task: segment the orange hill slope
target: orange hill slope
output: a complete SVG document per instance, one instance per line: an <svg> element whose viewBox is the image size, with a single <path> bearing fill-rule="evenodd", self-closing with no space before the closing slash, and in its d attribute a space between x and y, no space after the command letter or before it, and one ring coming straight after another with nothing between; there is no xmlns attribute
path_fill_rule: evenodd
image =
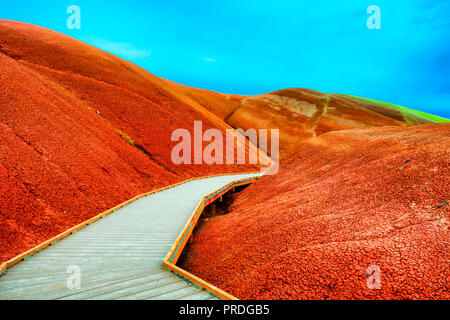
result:
<svg viewBox="0 0 450 320"><path fill-rule="evenodd" d="M171 133L178 128L193 130L194 120L203 120L203 130L214 127L224 130L229 126L173 86L131 63L69 37L47 29L23 23L0 20L0 262L5 260L87 219L136 195L192 177L220 173L256 170L256 166L217 165L213 166L187 165L175 166L170 159L171 148L178 142L171 142Z"/></svg>
<svg viewBox="0 0 450 320"><path fill-rule="evenodd" d="M239 106L224 119L228 124L236 128L280 128L280 154L281 158L285 157L301 143L308 139L330 131L342 130L356 128L367 128L376 126L397 125L402 126L406 123L370 110L357 103L341 97L307 89L286 89L256 96L245 97L241 101Z"/></svg>
<svg viewBox="0 0 450 320"><path fill-rule="evenodd" d="M327 133L303 143L281 165L278 175L263 178L238 195L228 214L209 219L201 232L197 234L184 260L183 268L242 299L449 299L450 268L450 240L448 230L450 215L450 166L450 123L410 127L387 127L362 130L358 129ZM367 267L377 265L381 272L381 290L367 289Z"/></svg>

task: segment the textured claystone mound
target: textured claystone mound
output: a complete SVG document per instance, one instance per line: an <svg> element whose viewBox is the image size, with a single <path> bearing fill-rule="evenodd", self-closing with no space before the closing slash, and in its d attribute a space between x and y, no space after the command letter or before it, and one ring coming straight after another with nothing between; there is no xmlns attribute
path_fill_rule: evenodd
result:
<svg viewBox="0 0 450 320"><path fill-rule="evenodd" d="M413 127L388 127L365 130L358 129L328 133L301 144L281 165L278 175L263 178L237 196L229 214L211 218L196 238L186 255L190 257L183 265L187 270L242 299L449 299L450 268L448 264L450 257L450 240L448 230L450 216L449 195L450 124L435 124ZM380 268L381 290L370 290L367 286L367 278L372 276L371 265Z"/></svg>

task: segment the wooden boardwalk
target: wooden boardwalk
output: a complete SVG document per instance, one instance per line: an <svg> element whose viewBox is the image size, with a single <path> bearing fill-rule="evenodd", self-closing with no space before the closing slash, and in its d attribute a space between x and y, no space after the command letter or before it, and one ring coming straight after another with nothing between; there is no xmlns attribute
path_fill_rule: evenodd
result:
<svg viewBox="0 0 450 320"><path fill-rule="evenodd" d="M214 295L164 268L161 263L195 208L202 196L210 193L234 180L248 178L260 174L244 174L223 176L194 180L163 191L146 196L119 209L115 212L36 253L28 259L10 267L0 280L0 299L219 299ZM74 270L80 272L80 288L69 288L67 283Z"/></svg>

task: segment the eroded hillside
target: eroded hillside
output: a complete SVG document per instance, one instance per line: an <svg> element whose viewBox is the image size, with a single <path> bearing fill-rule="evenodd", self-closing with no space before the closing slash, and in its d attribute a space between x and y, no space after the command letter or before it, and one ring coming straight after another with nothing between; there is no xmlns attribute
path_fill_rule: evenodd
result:
<svg viewBox="0 0 450 320"><path fill-rule="evenodd" d="M195 237L182 267L241 299L449 299L449 278L450 240L448 230L450 218L450 123L416 126L357 129L327 133L304 142L280 164L280 170L277 175L263 178L240 193L227 214L209 219L202 230ZM380 269L381 289L372 291L366 284L374 266Z"/></svg>
<svg viewBox="0 0 450 320"><path fill-rule="evenodd" d="M171 149L177 143L170 140L174 129L183 128L192 132L195 119L203 122L203 129L217 128L223 131L231 127L172 85L131 63L74 39L51 30L23 23L0 20L0 262L5 260L77 224L138 194L193 177L221 173L257 170L258 166L238 165L175 165L171 159Z"/></svg>

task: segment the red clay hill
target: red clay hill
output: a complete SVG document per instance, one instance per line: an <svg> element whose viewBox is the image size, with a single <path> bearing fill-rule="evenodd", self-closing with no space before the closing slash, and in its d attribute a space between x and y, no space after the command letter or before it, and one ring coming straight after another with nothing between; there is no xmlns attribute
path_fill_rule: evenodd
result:
<svg viewBox="0 0 450 320"><path fill-rule="evenodd" d="M193 131L194 120L203 120L203 130L214 127L224 130L230 127L175 86L124 60L74 39L51 30L23 23L0 20L0 263L65 230L136 195L192 177L231 172L255 171L257 166L217 165L174 165L171 160L171 148L178 142L171 142L171 134L177 127Z"/></svg>
<svg viewBox="0 0 450 320"><path fill-rule="evenodd" d="M228 214L210 218L196 235L182 263L183 268L242 299L449 299L450 267L449 209L450 171L450 123L414 126L347 130L327 133L304 142L280 164L280 172L276 175L263 178L237 195ZM377 266L380 271L381 289L367 289L367 279L373 277L371 266Z"/></svg>

